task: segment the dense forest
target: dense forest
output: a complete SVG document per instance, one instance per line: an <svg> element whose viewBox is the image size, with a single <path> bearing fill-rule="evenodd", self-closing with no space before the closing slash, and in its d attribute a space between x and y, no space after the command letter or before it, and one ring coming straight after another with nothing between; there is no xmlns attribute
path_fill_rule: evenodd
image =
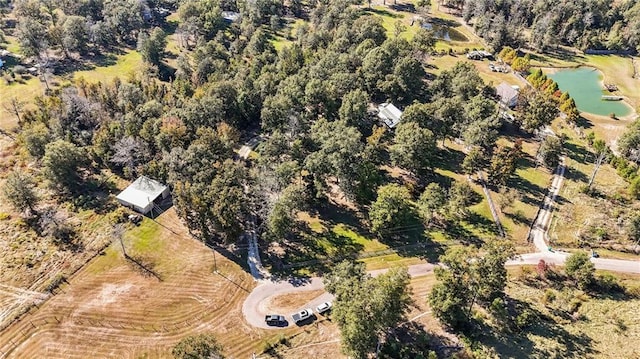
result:
<svg viewBox="0 0 640 359"><path fill-rule="evenodd" d="M605 0L557 1L541 0L511 0L501 1L479 0L466 0L462 12L465 21L472 23L476 32L485 39L490 46L497 50L506 45L514 47L528 46L543 51L555 48L561 44L582 49L637 50L640 46L640 3L632 0L619 1Z"/></svg>
<svg viewBox="0 0 640 359"><path fill-rule="evenodd" d="M378 186L393 198L407 196L388 187L380 166L388 162L409 172L417 182L415 197L431 182L437 151L436 141L459 138L474 151L466 166L472 171L488 166L490 180L500 185L513 173L520 149L495 147L500 121L497 115L494 89L484 83L471 63L460 63L428 82L423 60L434 46L433 34L422 28L411 42L399 37L388 38L380 20L348 1L318 2L315 7L286 8L279 2L260 1L248 4L208 1L185 1L178 3L179 34L190 51L178 56L176 69L170 69L172 83L156 81L159 69L168 67L163 61L165 41L162 18L144 20L145 8L159 14L158 4L138 2L132 13L126 0L76 3L50 1L51 11L36 1L20 1L15 4L19 22L16 33L28 55L62 60L66 57L78 59L123 43L135 42L148 65L140 75L110 83L79 82L36 99L37 107L20 114L20 139L31 156L41 164L55 192L73 197L85 192L98 170L105 167L130 179L143 173L171 184L177 209L192 231L203 239L235 242L251 214L257 214L268 238L279 240L287 237L296 211L324 201L333 186L357 206L367 206L376 199ZM294 42L277 53L269 39L282 24L282 14L301 12L309 13L310 23L297 27ZM68 46L74 41L54 41L55 28L60 22L63 30L70 16L86 16L86 39L76 41L89 47ZM370 110L373 103L390 101L406 109L402 123L393 131L383 127ZM235 159L234 150L258 131L264 140L251 167ZM376 232L402 224L403 216L391 218L377 206L371 206L372 227ZM127 29L108 41L100 40L94 28L99 24ZM468 205L470 191L455 185L449 199L458 207ZM27 36L28 27L50 21L49 35ZM223 21L222 10L240 10L241 19L235 22ZM522 127L533 130L553 119L555 109L540 123ZM31 39L50 39L30 47ZM453 208L449 214L466 213L462 208ZM431 218L432 208L424 216Z"/></svg>
<svg viewBox="0 0 640 359"><path fill-rule="evenodd" d="M504 193L519 164L525 162L522 139L540 141L535 160L552 170L561 162L564 136L533 136L564 112L564 125L575 126L580 116L574 100L538 69L527 75L531 87L521 89L514 111L500 107L494 84L485 84L473 62L460 61L436 72L430 62L436 43L434 32L420 27L410 39L387 32L380 17L359 0L278 1L190 0L21 0L0 3L15 19L6 32L17 40L27 63L37 63L43 79L48 71L62 77L87 64L96 63L115 53L137 50L144 61L143 70L104 82L89 82L80 77L49 88L29 106L13 106L12 113L19 119L16 140L23 152L25 165L12 167L2 188L3 195L24 218L25 227L72 248L74 227L59 212L104 209L119 222L126 222L128 212L114 209L116 187L143 174L170 185L176 212L195 238L220 247L238 242L245 229L257 229L263 243L300 241L295 232L300 211L317 210L338 199L359 216L366 232L384 243L408 227L435 228L444 232L465 226L481 196L470 184L479 170L487 173L486 183L496 192ZM640 47L640 6L633 1L562 1L449 1L494 49L505 48L499 56L516 71L527 74L530 59L514 49L528 44L542 50L562 45L620 50ZM439 281L428 298L435 317L456 330L471 332L472 308L480 304L510 330L520 332L536 321L531 311L518 308L508 311L503 299L507 278L505 262L514 255L512 243L491 238L474 246L456 246L439 259L446 265L434 272ZM364 264L340 264L328 278L328 289L339 301L356 303L335 307L335 321L340 325L347 354L367 358L386 336L389 357L416 358L420 353L391 340L390 329L403 321L410 304L407 271L395 270L374 279L366 275ZM616 165L640 195L639 158L640 128L639 124L619 142L623 156ZM389 129L376 115L377 105L387 102L404 110L401 122ZM595 282L590 258L581 253L587 267L581 280L569 270L568 278L585 288ZM239 157L238 148L252 142L258 145L247 159ZM170 35L180 49L171 61L166 50ZM593 142L602 158L611 154L602 140ZM498 236L491 219L486 220L486 237ZM460 175L458 180L435 172L443 168ZM447 140L461 149L457 158L445 145ZM543 260L537 269L543 279L549 271ZM276 51L275 38L285 39ZM634 228L640 228L640 221L636 215Z"/></svg>

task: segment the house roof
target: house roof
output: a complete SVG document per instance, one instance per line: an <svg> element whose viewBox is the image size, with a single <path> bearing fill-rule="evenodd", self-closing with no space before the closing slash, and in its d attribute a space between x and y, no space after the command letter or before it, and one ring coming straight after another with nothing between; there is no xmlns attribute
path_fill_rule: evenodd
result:
<svg viewBox="0 0 640 359"><path fill-rule="evenodd" d="M508 104L515 98L518 96L518 90L510 85L504 82L502 83L496 87L496 92L497 94L500 98L502 103Z"/></svg>
<svg viewBox="0 0 640 359"><path fill-rule="evenodd" d="M149 178L145 176L141 176L132 183L123 191L115 197L119 200L136 206L142 208L146 207L149 203L161 195L167 188L166 186L155 180Z"/></svg>
<svg viewBox="0 0 640 359"><path fill-rule="evenodd" d="M383 103L378 106L378 117L383 120L383 121L389 128L393 128L398 125L401 119L402 113L397 107L390 103Z"/></svg>

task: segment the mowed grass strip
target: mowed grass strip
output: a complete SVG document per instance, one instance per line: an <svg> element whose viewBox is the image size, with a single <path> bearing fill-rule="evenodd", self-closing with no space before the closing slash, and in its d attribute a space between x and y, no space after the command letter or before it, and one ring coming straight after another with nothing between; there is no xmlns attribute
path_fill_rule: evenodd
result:
<svg viewBox="0 0 640 359"><path fill-rule="evenodd" d="M225 348L225 353L230 357L247 357L262 350L262 342L277 340L279 333L254 329L243 322L241 310L243 301L256 284L237 264L216 253L218 274L213 273L214 261L212 251L187 235L187 230L178 222L173 209L157 218L159 224L148 219L126 235L124 241L129 250L136 248L138 255L152 262L162 279L146 274L123 257L119 243L115 243L63 285L57 295L0 334L0 349L9 357L55 357L76 358L99 357L169 357L172 346L185 336L203 332L213 332Z"/></svg>

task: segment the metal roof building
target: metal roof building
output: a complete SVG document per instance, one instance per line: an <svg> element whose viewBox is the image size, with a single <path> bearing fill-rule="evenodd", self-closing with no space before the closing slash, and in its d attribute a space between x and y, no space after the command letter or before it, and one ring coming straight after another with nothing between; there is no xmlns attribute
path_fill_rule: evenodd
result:
<svg viewBox="0 0 640 359"><path fill-rule="evenodd" d="M159 198L163 199L169 196L170 192L168 187L155 180L149 178L145 176L141 176L128 186L126 189L116 196L118 202L127 207L131 208L140 213L145 214L149 213L154 207L154 201Z"/></svg>
<svg viewBox="0 0 640 359"><path fill-rule="evenodd" d="M391 103L383 103L378 106L378 116L388 127L392 129L396 127L400 122L402 114L402 111L401 111Z"/></svg>
<svg viewBox="0 0 640 359"><path fill-rule="evenodd" d="M500 103L505 106L510 107L514 107L516 104L519 92L519 88L516 86L511 86L504 82L496 87L496 93L500 98Z"/></svg>

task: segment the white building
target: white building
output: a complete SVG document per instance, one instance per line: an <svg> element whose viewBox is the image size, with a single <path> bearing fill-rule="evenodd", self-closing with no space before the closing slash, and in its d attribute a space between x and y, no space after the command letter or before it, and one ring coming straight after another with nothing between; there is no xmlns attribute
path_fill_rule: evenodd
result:
<svg viewBox="0 0 640 359"><path fill-rule="evenodd" d="M149 213L154 207L154 201L158 199L163 199L169 196L170 192L168 187L155 180L149 178L145 176L141 176L127 187L126 189L116 196L119 203L136 211L143 214Z"/></svg>
<svg viewBox="0 0 640 359"><path fill-rule="evenodd" d="M378 106L378 117L391 129L395 128L400 122L402 114L402 111L401 111L391 103L383 103Z"/></svg>
<svg viewBox="0 0 640 359"><path fill-rule="evenodd" d="M504 82L496 87L496 93L500 99L500 104L507 107L511 108L516 106L519 92L519 86L511 86Z"/></svg>

